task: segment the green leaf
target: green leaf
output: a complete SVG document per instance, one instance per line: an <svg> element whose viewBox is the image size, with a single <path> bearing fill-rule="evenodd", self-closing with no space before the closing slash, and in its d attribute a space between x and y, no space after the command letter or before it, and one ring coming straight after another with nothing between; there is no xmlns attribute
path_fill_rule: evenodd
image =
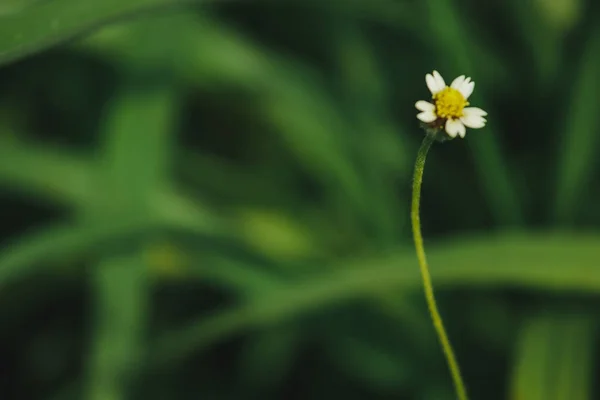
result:
<svg viewBox="0 0 600 400"><path fill-rule="evenodd" d="M573 313L568 316L561 316L557 319L561 327L558 331L562 331L558 338L560 345L552 351L556 353L557 362L553 365L557 368L557 376L552 385L554 389L554 399L559 400L565 399L574 400L588 400L593 398L591 392L594 381L593 376L594 369L595 335L596 331L592 316L585 313Z"/></svg>
<svg viewBox="0 0 600 400"><path fill-rule="evenodd" d="M315 239L315 235L299 222L290 216L266 210L254 210L248 209L237 212L236 224L239 238L255 251L277 260L286 261L307 258L317 255L319 246Z"/></svg>
<svg viewBox="0 0 600 400"><path fill-rule="evenodd" d="M93 312L94 321L92 325L94 327L92 353L89 361L90 373L88 400L116 400L128 398L126 385L137 367L136 362L144 351L142 339L145 335L145 328L147 316L147 294L149 290L145 263L140 253L127 255L109 257L95 267L94 278L94 302L96 306Z"/></svg>
<svg viewBox="0 0 600 400"><path fill-rule="evenodd" d="M0 17L8 15L12 15L21 12L29 7L33 6L40 2L44 1L46 0L3 0L2 4L0 4Z"/></svg>
<svg viewBox="0 0 600 400"><path fill-rule="evenodd" d="M140 235L151 229L165 228L165 225L153 220L122 219L113 224L105 224L101 226L77 225L59 225L48 227L31 234L3 249L0 259L0 288L10 284L15 281L40 272L41 270L55 265L62 260L80 257L95 251L101 253L104 246L111 243L127 240Z"/></svg>
<svg viewBox="0 0 600 400"><path fill-rule="evenodd" d="M95 172L91 162L85 161L82 155L51 148L0 142L0 185L36 197L38 201L49 200L78 210L94 199L93 187L91 183ZM157 192L150 195L154 217L158 220L163 220L164 224L200 234L226 235L226 229L221 218L205 206L200 200L187 197L178 193L165 183Z"/></svg>
<svg viewBox="0 0 600 400"><path fill-rule="evenodd" d="M152 87L148 88L144 83L136 83L125 89L110 107L104 134L104 156L97 165L97 172L102 188L92 199L93 203L87 206L102 214L123 213L128 215L141 212L140 216L151 215L153 205L152 201L165 185L171 167L169 158L172 154L173 127L175 110L175 100L171 89L162 87L156 89Z"/></svg>
<svg viewBox="0 0 600 400"><path fill-rule="evenodd" d="M260 93L256 100L257 117L262 118L271 128L304 170L312 175L330 195L334 208L350 209L349 215L356 214L356 209L366 215L371 208L345 142L349 126L332 97L323 87L323 79L319 74L298 62L283 59L233 29L206 16L199 16L193 19L182 16L174 26L180 51L177 55L178 63L169 64L172 73L185 77L197 85L213 87L224 82L233 87ZM85 51L98 52L122 63L139 64L139 51L132 45L145 30L128 27L115 33L106 32L90 38L80 47ZM186 42L189 46L181 46L180 41Z"/></svg>
<svg viewBox="0 0 600 400"><path fill-rule="evenodd" d="M510 398L514 400L591 400L591 381L593 364L594 328L591 317L577 310L568 311L546 312L540 313L528 319L519 334L515 364L511 385L511 393Z"/></svg>
<svg viewBox="0 0 600 400"><path fill-rule="evenodd" d="M580 235L503 234L483 239L467 239L432 248L428 252L434 284L438 289L457 287L494 288L517 287L537 290L558 291L600 292L600 271L598 267L598 250L600 246L600 237ZM376 296L386 290L408 291L420 288L421 281L413 249L386 258L357 260L334 267L322 267L322 271L334 271L267 292L236 308L222 311L213 316L199 321L159 339L153 348L157 350L152 356L151 364L155 365L179 359L195 349L202 348L216 341L248 329L268 325L334 306L345 301Z"/></svg>
<svg viewBox="0 0 600 400"><path fill-rule="evenodd" d="M79 154L75 154L59 149L54 149L48 146L43 147L26 146L2 140L0 144L0 184L17 191L40 198L69 206L80 207L87 201L90 195L89 178L89 163Z"/></svg>
<svg viewBox="0 0 600 400"><path fill-rule="evenodd" d="M93 226L101 226L108 221L128 217L151 219L153 215L152 198L163 186L168 175L176 103L174 90L162 83L135 82L130 78L110 104L103 129L104 146L96 175L96 192L93 200L84 209L83 217ZM143 339L146 333L148 298L150 292L148 267L144 258L144 251L150 243L147 237L154 232L148 230L143 237L123 250L111 249L92 271L94 301L95 305L93 343L89 362L88 395L89 400L122 400L129 398L128 391L136 364L144 350Z"/></svg>
<svg viewBox="0 0 600 400"><path fill-rule="evenodd" d="M554 212L555 221L564 224L572 224L583 204L583 198L586 194L587 187L591 183L597 162L597 149L600 144L599 133L600 115L595 107L597 94L600 90L600 82L597 72L600 68L600 30L595 30L586 47L580 62L580 70L574 75L576 79L570 100L565 104L569 104L569 111L566 116L566 124L558 149L559 153L558 172Z"/></svg>
<svg viewBox="0 0 600 400"><path fill-rule="evenodd" d="M49 226L28 234L21 239L7 245L0 254L0 289L22 279L45 272L58 273L63 272L60 265L66 260L87 260L90 256L94 259L120 243L133 242L147 232L158 231L179 232L190 233L178 224L172 224L159 219L144 219L122 218L112 223L105 223L100 226L77 224L62 224ZM282 284L282 280L278 277L261 270L261 265L236 260L230 256L203 253L196 256L183 253L183 259L192 261L178 272L185 278L198 280L233 290L242 296L255 296ZM146 256L154 254L150 248ZM164 273L158 270L157 274Z"/></svg>
<svg viewBox="0 0 600 400"><path fill-rule="evenodd" d="M78 1L66 0L44 0L23 9L19 12L0 15L0 65L13 61L89 32L111 22L138 14L142 12L187 4L200 3L200 0L130 0L126 1L114 0L82 0Z"/></svg>
<svg viewBox="0 0 600 400"><path fill-rule="evenodd" d="M174 75L183 77L196 85L205 85L211 87L224 83L245 88L264 88L272 85L273 74L279 74L281 60L234 29L218 21L207 13L189 14L155 15L142 18L132 22L117 24L103 29L75 44L74 48L80 51L98 55L121 67L163 71L168 69ZM140 42L146 42L149 38L158 42L158 46L140 45ZM156 52L156 48L163 49L170 44L166 57ZM154 30L149 34L147 30L155 25L159 27L158 32Z"/></svg>

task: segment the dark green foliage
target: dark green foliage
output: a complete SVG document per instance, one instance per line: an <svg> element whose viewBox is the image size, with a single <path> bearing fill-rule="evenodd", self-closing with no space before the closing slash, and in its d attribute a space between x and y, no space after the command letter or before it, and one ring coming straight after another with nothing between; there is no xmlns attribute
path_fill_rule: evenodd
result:
<svg viewBox="0 0 600 400"><path fill-rule="evenodd" d="M600 53L599 6L591 0L520 1L426 0L221 1L215 0L5 0L0 7L0 204L4 210L0 259L0 398L5 399L161 400L166 399L453 399L451 381L424 304L408 220L412 165L422 136L413 103L428 96L424 75L437 68L448 81L463 73L477 83L471 102L489 111L487 128L467 131L467 138L434 144L426 166L421 207L425 244L442 313L473 399L582 400L598 398L596 345L600 283L600 194L599 133Z"/></svg>

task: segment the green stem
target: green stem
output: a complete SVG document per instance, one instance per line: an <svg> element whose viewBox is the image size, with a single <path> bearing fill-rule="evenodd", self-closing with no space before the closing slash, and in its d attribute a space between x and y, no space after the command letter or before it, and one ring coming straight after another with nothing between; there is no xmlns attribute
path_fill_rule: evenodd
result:
<svg viewBox="0 0 600 400"><path fill-rule="evenodd" d="M419 150L415 164L412 199L411 217L415 246L422 278L425 295L430 315L448 364L457 394L458 400L468 400L468 398L457 361L443 324L435 299L431 277L427 264L420 224L419 210L421 189L424 169L427 154L435 138L434 134L428 133L424 139Z"/></svg>

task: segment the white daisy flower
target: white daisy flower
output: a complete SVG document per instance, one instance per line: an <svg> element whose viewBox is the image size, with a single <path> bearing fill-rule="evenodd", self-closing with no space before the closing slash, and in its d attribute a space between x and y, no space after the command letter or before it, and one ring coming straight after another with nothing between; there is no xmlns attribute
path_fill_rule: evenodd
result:
<svg viewBox="0 0 600 400"><path fill-rule="evenodd" d="M451 138L455 138L457 135L464 139L466 133L466 127L475 129L484 127L487 121L484 117L487 116L487 112L478 107L467 107L469 104L468 99L474 89L475 84L470 78L463 75L457 77L448 87L442 77L436 70L432 74L426 74L426 83L432 94L432 102L422 101L416 102L415 106L420 112L416 117L421 121L433 128L440 129L444 128L446 132Z"/></svg>

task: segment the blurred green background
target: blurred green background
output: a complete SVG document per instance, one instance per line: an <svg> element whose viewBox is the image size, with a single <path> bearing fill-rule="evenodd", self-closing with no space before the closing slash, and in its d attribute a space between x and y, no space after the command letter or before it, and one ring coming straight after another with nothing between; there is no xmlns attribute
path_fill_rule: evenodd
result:
<svg viewBox="0 0 600 400"><path fill-rule="evenodd" d="M290 1L80 0L2 0L0 7L0 197L2 213L0 264L0 398L65 400L186 399L454 399L452 383L425 306L408 220L412 165L423 134L416 118L415 100L429 98L424 76L436 68L449 81L464 73L477 83L471 103L490 112L485 129L468 131L467 139L434 145L425 170L422 217L426 247L442 313L473 399L553 400L600 399L597 325L600 287L600 4L592 0L305 0Z"/></svg>

